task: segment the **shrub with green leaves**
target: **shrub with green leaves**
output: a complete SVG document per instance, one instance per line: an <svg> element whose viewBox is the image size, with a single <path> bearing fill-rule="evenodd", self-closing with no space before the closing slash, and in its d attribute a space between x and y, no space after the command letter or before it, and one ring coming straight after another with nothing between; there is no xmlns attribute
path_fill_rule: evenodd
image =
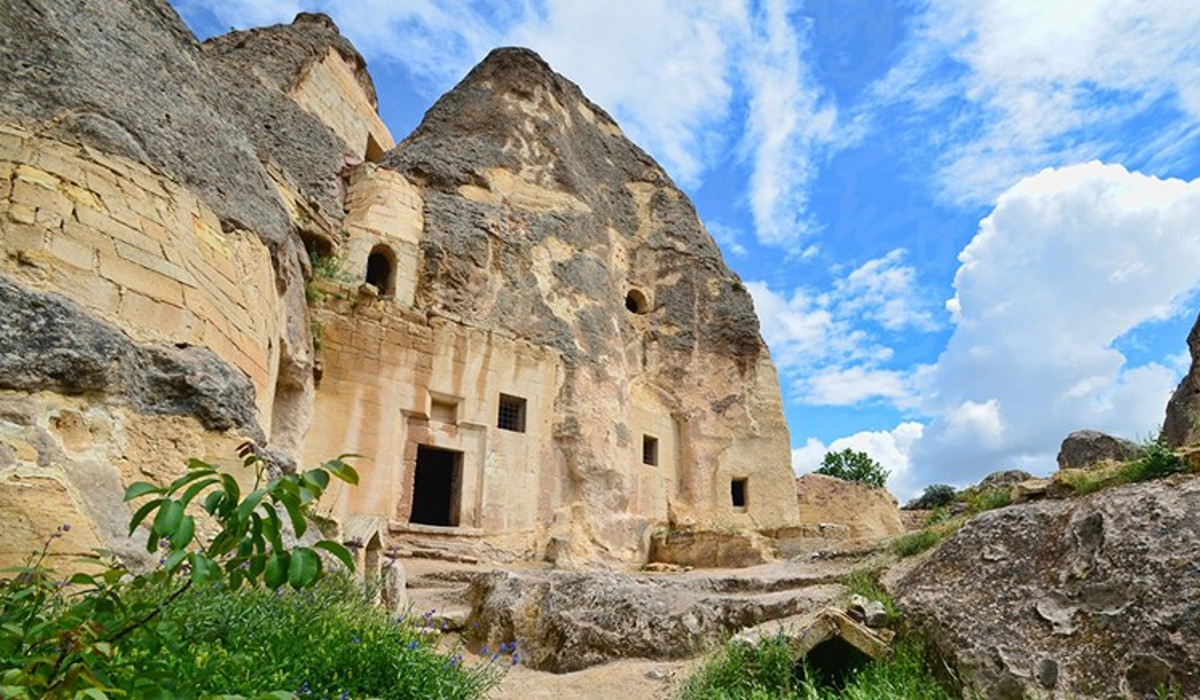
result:
<svg viewBox="0 0 1200 700"><path fill-rule="evenodd" d="M945 484L934 484L926 487L920 496L906 507L917 509L928 510L948 506L956 500L957 492L953 486Z"/></svg>
<svg viewBox="0 0 1200 700"><path fill-rule="evenodd" d="M894 540L891 546L893 552L900 557L907 557L915 555L930 549L943 539L944 535L934 528L926 528L919 531L904 535Z"/></svg>
<svg viewBox="0 0 1200 700"><path fill-rule="evenodd" d="M848 481L855 481L877 488L883 488L890 472L884 468L866 453L847 448L839 452L829 452L823 457L822 465L815 473L833 477Z"/></svg>
<svg viewBox="0 0 1200 700"><path fill-rule="evenodd" d="M149 499L133 516L129 533L148 522L147 551L161 553L161 567L135 576L116 561L96 562L98 573L77 573L65 580L46 564L52 544L71 528L64 523L25 564L0 581L0 698L16 699L118 696L187 698L234 692L285 698L318 688L328 697L477 697L498 682L501 668L493 663L474 669L462 669L461 655L442 656L409 621L390 619L344 581L313 590L325 575L322 553L353 569L353 557L337 542L321 539L310 546L289 544L289 534L305 535L309 513L333 478L357 484L357 473L341 457L299 474L275 474L250 444L239 451L245 466L254 470L253 486L246 494L233 476L197 459L189 462L187 473L166 487L140 482L128 487L126 500ZM216 535L205 543L196 536L201 508L216 525Z"/></svg>

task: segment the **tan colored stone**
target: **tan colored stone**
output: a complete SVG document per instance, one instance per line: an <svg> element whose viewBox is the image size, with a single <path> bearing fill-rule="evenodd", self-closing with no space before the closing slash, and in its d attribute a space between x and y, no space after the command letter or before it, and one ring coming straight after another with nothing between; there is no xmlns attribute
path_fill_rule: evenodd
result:
<svg viewBox="0 0 1200 700"><path fill-rule="evenodd" d="M877 489L861 484L818 474L806 474L796 479L796 491L799 507L799 523L817 525L832 523L848 526L852 537L878 539L903 533L905 529L896 499L884 489Z"/></svg>

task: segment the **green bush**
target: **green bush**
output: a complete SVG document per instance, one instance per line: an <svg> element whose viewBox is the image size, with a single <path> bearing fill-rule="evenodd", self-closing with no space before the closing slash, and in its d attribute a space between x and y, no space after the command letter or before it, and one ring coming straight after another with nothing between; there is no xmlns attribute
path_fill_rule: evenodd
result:
<svg viewBox="0 0 1200 700"><path fill-rule="evenodd" d="M934 484L926 487L921 496L911 503L908 507L925 510L938 508L948 506L956 500L957 492L954 487L946 484Z"/></svg>
<svg viewBox="0 0 1200 700"><path fill-rule="evenodd" d="M967 506L967 514L972 515L1007 506L1012 503L1012 492L1010 487L1004 486L995 486L979 490L970 490L964 496Z"/></svg>
<svg viewBox="0 0 1200 700"><path fill-rule="evenodd" d="M332 698L478 698L494 687L517 658L516 644L505 644L491 659L469 668L456 648L445 655L436 648L438 635L422 628L430 618L392 618L375 606L359 584L344 575L332 575L303 592L280 589L278 593L260 587L231 590L212 585L193 589L169 607L162 623L187 632L157 663L164 676L174 679L174 688L201 695L220 694L252 695L283 689L301 695Z"/></svg>
<svg viewBox="0 0 1200 700"><path fill-rule="evenodd" d="M856 481L877 488L883 488L890 472L864 452L858 452L848 448L839 452L829 452L824 456L821 467L817 469L816 473L849 481Z"/></svg>
<svg viewBox="0 0 1200 700"><path fill-rule="evenodd" d="M71 528L63 524L23 566L0 582L0 699L105 698L111 695L164 698L244 692L283 698L319 687L327 697L477 697L496 683L502 671L496 663L464 671L460 655L440 656L410 622L389 620L343 580L312 588L323 580L325 565L318 551L353 568L353 557L338 543L323 539L310 546L287 545L284 517L295 536L304 535L311 510L333 477L356 484L357 474L341 457L305 472L270 477L269 466L249 443L240 450L245 466L255 469L254 487L244 495L235 477L199 460L190 460L187 473L165 488L140 481L127 489L126 501L151 497L131 518L130 534L143 522L149 523L147 550L162 556L159 569L134 576L117 562L97 562L98 573L77 573L65 580L45 564L53 543ZM201 507L218 527L210 541L198 540L195 513Z"/></svg>

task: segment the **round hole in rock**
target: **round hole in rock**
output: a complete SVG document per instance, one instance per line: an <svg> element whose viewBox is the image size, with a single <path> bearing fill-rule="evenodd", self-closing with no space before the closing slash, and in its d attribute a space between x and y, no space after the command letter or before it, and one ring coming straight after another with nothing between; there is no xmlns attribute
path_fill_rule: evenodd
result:
<svg viewBox="0 0 1200 700"><path fill-rule="evenodd" d="M649 303L644 293L636 289L631 289L627 294L625 301L625 306L628 311L637 314L645 314L649 309Z"/></svg>
<svg viewBox="0 0 1200 700"><path fill-rule="evenodd" d="M837 690L844 688L848 680L871 661L871 657L841 637L834 637L817 645L798 663L797 672L800 677L810 679L817 686Z"/></svg>

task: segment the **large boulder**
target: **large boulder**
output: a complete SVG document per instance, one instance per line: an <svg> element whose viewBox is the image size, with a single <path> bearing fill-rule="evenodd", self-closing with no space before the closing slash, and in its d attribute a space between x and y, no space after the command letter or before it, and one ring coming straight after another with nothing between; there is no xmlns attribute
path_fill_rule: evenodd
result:
<svg viewBox="0 0 1200 700"><path fill-rule="evenodd" d="M1200 478L1175 477L1165 480L1124 486L1067 501L1040 501L989 512L976 517L893 585L898 605L951 665L957 668L967 686L987 698L1053 697L1154 697L1158 688L1178 688L1184 698L1200 695L1200 571Z"/></svg>
<svg viewBox="0 0 1200 700"><path fill-rule="evenodd" d="M1188 372L1181 381L1168 402L1161 436L1167 446L1176 447L1200 443L1200 316L1186 338L1191 358L1191 364Z"/></svg>
<svg viewBox="0 0 1200 700"><path fill-rule="evenodd" d="M466 597L474 609L467 629L493 648L519 639L525 656L522 662L536 669L560 673L571 672L623 658L678 659L693 657L724 641L733 632L768 621L783 619L817 610L837 598L844 589L838 585L820 583L821 577L710 577L700 572L669 577L608 572L496 572L476 577Z"/></svg>
<svg viewBox="0 0 1200 700"><path fill-rule="evenodd" d="M1078 469L1116 462L1121 462L1136 458L1142 450L1137 444L1125 439L1092 430L1083 430L1071 433L1064 439L1057 457L1057 462L1060 469Z"/></svg>
<svg viewBox="0 0 1200 700"><path fill-rule="evenodd" d="M905 532L897 500L887 490L819 474L806 474L797 478L795 486L799 510L799 523L803 525L836 524L847 526L851 537L862 538L884 538Z"/></svg>

